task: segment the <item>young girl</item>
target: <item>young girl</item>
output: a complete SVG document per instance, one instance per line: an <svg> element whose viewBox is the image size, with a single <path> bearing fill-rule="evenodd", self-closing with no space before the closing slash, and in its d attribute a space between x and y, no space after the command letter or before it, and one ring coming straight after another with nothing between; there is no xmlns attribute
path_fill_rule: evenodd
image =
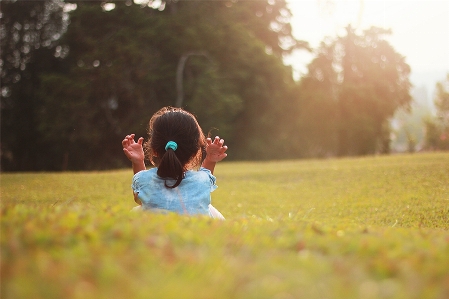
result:
<svg viewBox="0 0 449 299"><path fill-rule="evenodd" d="M209 215L210 217L224 219L221 213L212 206L210 193L216 189L214 172L215 164L226 157L227 146L223 146L225 141L217 136L214 140L205 137L195 117L190 113L180 108L164 107L154 114L150 120L148 129L149 139L145 144L141 136L136 143L133 134L126 136L122 143L124 153L132 163L134 175L132 185L135 202L140 205L132 210L137 209L160 211L173 211L181 214L196 215ZM144 162L145 154L152 164L157 167L146 170Z"/></svg>

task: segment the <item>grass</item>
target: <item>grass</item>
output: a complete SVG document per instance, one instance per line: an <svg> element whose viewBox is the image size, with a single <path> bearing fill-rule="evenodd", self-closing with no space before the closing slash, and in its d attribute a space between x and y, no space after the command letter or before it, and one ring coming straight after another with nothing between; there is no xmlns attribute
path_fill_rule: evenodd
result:
<svg viewBox="0 0 449 299"><path fill-rule="evenodd" d="M218 189L212 194L213 204L227 217L225 222L205 218L128 212L133 206L131 188L131 170L76 173L10 173L1 175L1 298L259 298L320 298L427 298L448 299L449 292L449 153L422 154L322 160L222 163L216 167Z"/></svg>

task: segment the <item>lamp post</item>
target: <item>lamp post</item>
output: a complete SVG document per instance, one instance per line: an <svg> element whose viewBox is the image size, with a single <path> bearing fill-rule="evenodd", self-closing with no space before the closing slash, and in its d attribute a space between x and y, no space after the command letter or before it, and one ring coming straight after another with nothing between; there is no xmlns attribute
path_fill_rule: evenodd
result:
<svg viewBox="0 0 449 299"><path fill-rule="evenodd" d="M204 56L209 59L208 55L204 52L189 52L185 54L183 54L178 63L176 75L176 81L177 97L175 105L175 107L181 107L183 102L183 75L185 64L187 60L190 56Z"/></svg>

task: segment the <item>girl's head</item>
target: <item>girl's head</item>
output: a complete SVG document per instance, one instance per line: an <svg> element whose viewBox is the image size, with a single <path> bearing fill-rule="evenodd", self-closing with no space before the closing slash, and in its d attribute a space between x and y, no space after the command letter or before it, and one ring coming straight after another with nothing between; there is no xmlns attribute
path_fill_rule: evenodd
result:
<svg viewBox="0 0 449 299"><path fill-rule="evenodd" d="M144 146L147 157L153 165L158 167L157 175L166 179L173 179L177 181L173 186L169 186L165 183L166 187L173 188L177 187L181 182L185 171L190 167L195 167L200 165L205 156L206 139L195 117L190 113L181 108L165 107L154 114L150 120L148 129L149 139Z"/></svg>

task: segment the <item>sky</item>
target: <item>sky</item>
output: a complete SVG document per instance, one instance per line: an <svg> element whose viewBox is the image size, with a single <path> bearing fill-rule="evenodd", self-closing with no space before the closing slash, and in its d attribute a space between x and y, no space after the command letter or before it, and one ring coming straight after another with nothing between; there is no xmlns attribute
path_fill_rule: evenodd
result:
<svg viewBox="0 0 449 299"><path fill-rule="evenodd" d="M350 22L353 27L363 30L375 26L393 30L392 34L386 38L398 53L406 57L406 62L411 66L412 72L410 76L411 81L416 87L425 86L430 94L434 89L436 82L444 80L449 70L449 0L320 0L287 0L290 9L293 16L291 22L294 36L298 39L307 41L314 48L318 46L325 36L335 37L344 33L344 29ZM306 66L314 56L303 51L299 51L285 61L292 65L298 77L306 72Z"/></svg>

